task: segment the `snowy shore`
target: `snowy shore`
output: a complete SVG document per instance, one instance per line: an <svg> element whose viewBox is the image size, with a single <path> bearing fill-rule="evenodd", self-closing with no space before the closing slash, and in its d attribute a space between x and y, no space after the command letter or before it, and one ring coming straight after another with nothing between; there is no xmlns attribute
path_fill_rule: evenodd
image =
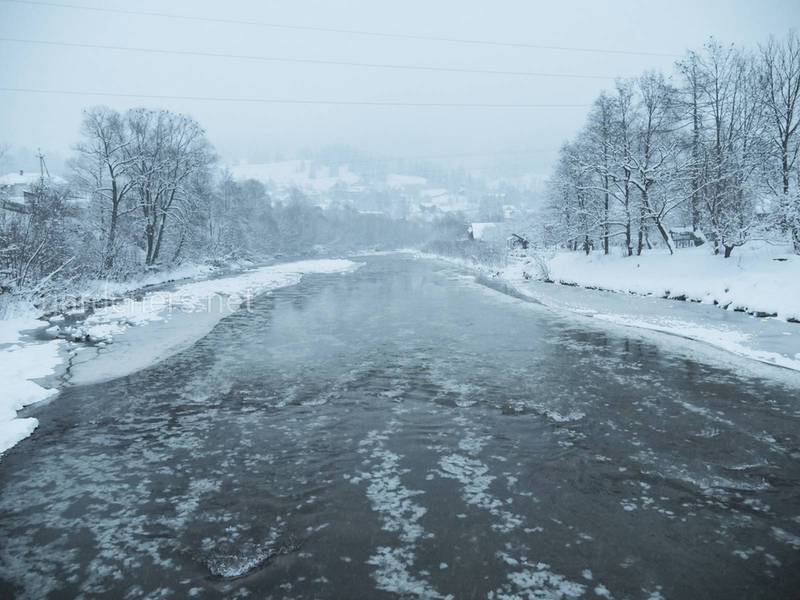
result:
<svg viewBox="0 0 800 600"><path fill-rule="evenodd" d="M588 256L579 252L559 252L532 262L517 261L506 270L511 278L520 278L525 268L535 278L543 278L539 264L545 263L548 277L554 282L604 290L696 302L718 306L727 310L744 312L758 316L770 316L789 321L800 321L800 257L791 253L789 248L752 243L738 249L732 258L726 259L712 255L707 247L679 249L673 257L665 251L654 250L637 257L605 256L600 252L594 252Z"/></svg>
<svg viewBox="0 0 800 600"><path fill-rule="evenodd" d="M558 311L564 311L607 323L665 334L698 342L759 363L800 371L800 324L792 322L800 317L800 259L775 251L774 256L785 260L773 261L771 255L762 249L751 253L742 252L741 260L724 259L694 249L680 251L674 256L653 254L649 256L627 258L575 253L560 253L545 257L533 255L512 259L506 267L488 267L453 258L422 254L417 257L446 261L468 269L483 278L485 282Z"/></svg>
<svg viewBox="0 0 800 600"><path fill-rule="evenodd" d="M38 424L37 418L17 418L17 410L57 394L57 375L67 369L70 383L91 383L125 375L147 367L189 346L212 329L219 320L249 302L251 298L272 290L297 284L304 275L315 273L348 273L359 267L354 261L339 259L318 259L262 267L233 276L177 283L168 289L148 292L136 298L124 298L115 303L93 311L84 318L68 314L51 316L49 322L31 310L0 321L0 380L3 384L3 392L0 396L0 454L31 434ZM52 339L44 340L35 334L43 330Z"/></svg>

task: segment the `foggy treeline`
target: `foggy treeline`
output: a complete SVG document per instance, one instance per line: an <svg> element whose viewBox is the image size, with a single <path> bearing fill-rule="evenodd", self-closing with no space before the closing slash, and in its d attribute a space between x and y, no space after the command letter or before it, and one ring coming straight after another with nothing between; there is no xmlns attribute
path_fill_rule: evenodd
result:
<svg viewBox="0 0 800 600"><path fill-rule="evenodd" d="M624 255L638 254L655 245L673 250L677 235L696 243L709 242L717 253L726 257L750 239L791 239L795 252L800 254L800 131L800 39L794 31L783 39L772 39L753 50L724 45L712 39L700 51L691 51L677 63L673 76L650 71L634 79L619 79L613 89L601 93L595 100L582 131L562 147L551 181L548 206L542 232L547 242L586 252L600 248L607 254L617 246Z"/></svg>
<svg viewBox="0 0 800 600"><path fill-rule="evenodd" d="M633 79L621 79L597 97L579 134L563 146L549 184L547 205L529 228L534 240L587 253L596 250L633 255L652 249L706 243L725 258L751 239L790 243L800 255L800 39L796 32L748 50L712 41L678 61L673 75L651 71ZM0 292L44 293L58 287L65 290L91 278L122 280L184 262L227 264L243 260L260 261L281 255L289 258L360 249L421 246L440 254L476 254L478 244L464 239L468 217L453 211L435 222L391 217L381 211L396 191L376 188L358 210L343 200L321 209L299 189L278 195L256 180L235 180L220 164L202 126L191 117L165 110L139 108L122 112L103 106L85 110L64 185L44 177L26 193L24 205L13 206L0 196L6 210L0 210ZM511 188L498 188L481 200L475 219L502 222L505 204L525 205ZM428 173L417 165L414 171L463 190L464 174ZM522 219L530 221L528 210L516 214L513 231L524 232ZM504 260L492 247L479 259L495 264ZM360 158L337 151L335 158L345 164Z"/></svg>
<svg viewBox="0 0 800 600"><path fill-rule="evenodd" d="M84 111L79 140L69 163L69 183L57 185L45 176L26 194L25 205L14 211L0 210L0 291L42 293L59 284L63 289L89 278L126 279L144 271L168 267L184 261L224 264L244 260L256 261L276 256L297 257L354 249L396 247L422 242L430 226L357 211L346 206L317 207L299 190L293 190L288 197L273 198L263 184L255 180L237 181L216 164L216 157L201 125L190 117L164 110L137 109L121 112L102 106Z"/></svg>

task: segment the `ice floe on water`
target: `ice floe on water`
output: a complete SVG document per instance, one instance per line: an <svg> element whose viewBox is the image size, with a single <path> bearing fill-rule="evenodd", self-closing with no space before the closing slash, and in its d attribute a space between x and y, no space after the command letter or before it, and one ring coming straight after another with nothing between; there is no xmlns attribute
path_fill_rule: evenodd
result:
<svg viewBox="0 0 800 600"><path fill-rule="evenodd" d="M411 572L416 559L415 554L416 542L434 535L425 531L419 522L428 510L413 499L425 492L406 488L400 477L409 471L400 467L401 456L387 449L385 445L396 423L392 422L386 431L371 431L359 444L359 452L368 454L367 462L371 466L370 470L350 479L351 483L368 482L366 493L372 507L381 517L383 530L397 534L401 545L395 548L380 546L367 562L377 568L373 575L379 589L403 595L411 595L422 598L446 598L425 580L415 576Z"/></svg>
<svg viewBox="0 0 800 600"><path fill-rule="evenodd" d="M488 441L490 436L484 436L480 437L476 436L466 436L459 440L459 449L465 452L475 454L479 453Z"/></svg>
<svg viewBox="0 0 800 600"><path fill-rule="evenodd" d="M262 543L258 544L252 543L245 543L228 551L214 551L205 562L212 575L225 579L231 579L241 577L261 567L276 557L296 550L299 546L298 542L292 538L287 541L281 541L284 530L284 523L280 519L276 526L270 529L267 539Z"/></svg>
<svg viewBox="0 0 800 600"><path fill-rule="evenodd" d="M613 597L607 587L601 584L598 584L593 590L595 595L601 598L605 598L611 600Z"/></svg>
<svg viewBox="0 0 800 600"><path fill-rule="evenodd" d="M401 471L398 466L401 456L382 448L376 448L370 455L371 459L377 463L371 472L361 474L361 478L369 482L366 493L374 509L380 513L384 521L383 528L387 531L398 533L402 542L412 543L423 537L426 533L418 521L428 512L426 508L414 502L413 498L425 492L415 490L410 490L402 484L400 477Z"/></svg>
<svg viewBox="0 0 800 600"><path fill-rule="evenodd" d="M489 474L489 467L477 459L457 454L452 454L439 459L439 476L454 479L462 485L463 497L466 503L488 511L492 516L497 517L498 521L492 525L493 529L506 533L522 525L524 521L521 517L505 509L503 501L492 495L489 489L496 477Z"/></svg>
<svg viewBox="0 0 800 600"><path fill-rule="evenodd" d="M773 526L771 532L774 538L790 546L796 550L800 550L800 536L790 533L779 527Z"/></svg>
<svg viewBox="0 0 800 600"><path fill-rule="evenodd" d="M441 477L457 481L460 485L464 502L469 505L485 511L493 517L492 529L501 534L507 534L518 530L527 534L543 532L541 527L528 527L524 517L509 510L508 506L513 503L512 499L503 500L491 492L491 486L498 478L490 474L490 467L482 461L480 455L492 440L490 436L480 435L471 421L462 414L453 419L460 427L458 445L459 452L446 454L440 457L436 473ZM488 593L487 597L494 600L565 600L584 596L588 589L587 585L574 581L552 570L549 564L530 559L522 547L512 550L515 544L508 543L505 551L496 552L496 558L509 568L506 578L507 582ZM595 593L601 597L612 597L603 584L597 581ZM505 480L511 488L518 483L519 477L504 472ZM590 570L583 569L582 574L586 580L594 580Z"/></svg>
<svg viewBox="0 0 800 600"><path fill-rule="evenodd" d="M376 553L369 558L368 564L378 567L374 575L379 589L398 594L405 598L410 596L427 599L452 599L452 595L444 595L440 593L429 583L410 574L409 567L414 562L415 558L413 551L407 548L399 548L379 547Z"/></svg>
<svg viewBox="0 0 800 600"><path fill-rule="evenodd" d="M465 382L449 378L438 376L436 379L436 383L441 390L436 399L451 399L456 406L466 408L474 405L478 403L480 389L478 386ZM431 369L434 374L436 369Z"/></svg>
<svg viewBox="0 0 800 600"><path fill-rule="evenodd" d="M523 525L525 519L504 508L506 504L490 492L490 487L496 477L489 474L489 467L475 456L481 451L489 438L485 436L481 437L466 429L459 442L459 448L464 454L455 453L446 455L440 458L436 472L439 476L455 480L461 484L463 498L466 503L487 511L498 520L491 527L500 532L506 533ZM456 422L463 424L465 422L463 418L456 418Z"/></svg>
<svg viewBox="0 0 800 600"><path fill-rule="evenodd" d="M556 423L566 423L578 421L584 418L586 414L582 411L576 410L561 412L554 410L545 410L544 413L547 417Z"/></svg>
<svg viewBox="0 0 800 600"><path fill-rule="evenodd" d="M490 600L564 600L572 598L579 598L585 594L588 586L570 580L565 577L550 570L550 565L540 562L535 563L529 562L527 558L515 558L504 552L499 552L497 557L515 569L507 575L508 582L498 589L487 594Z"/></svg>

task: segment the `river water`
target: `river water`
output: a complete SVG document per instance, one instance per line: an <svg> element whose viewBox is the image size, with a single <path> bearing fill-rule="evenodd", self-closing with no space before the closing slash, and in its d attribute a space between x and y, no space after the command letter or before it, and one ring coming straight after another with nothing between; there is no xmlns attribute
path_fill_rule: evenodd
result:
<svg viewBox="0 0 800 600"><path fill-rule="evenodd" d="M191 348L147 370L102 384L68 387L51 403L34 409L40 428L0 460L0 597L5 598L537 598L796 598L800 587L800 395L796 388L705 361L625 332L600 329L490 290L450 267L400 256L366 257L362 268L352 274L307 276L299 285L256 298L249 308L231 315Z"/></svg>

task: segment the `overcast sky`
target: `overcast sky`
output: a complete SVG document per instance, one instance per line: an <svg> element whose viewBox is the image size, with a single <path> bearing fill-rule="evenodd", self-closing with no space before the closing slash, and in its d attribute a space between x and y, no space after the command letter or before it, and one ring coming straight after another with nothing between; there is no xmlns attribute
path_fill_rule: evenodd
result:
<svg viewBox="0 0 800 600"><path fill-rule="evenodd" d="M670 70L676 55L701 46L711 34L723 41L751 46L800 23L800 4L795 0L674 0L656 3L639 1L405 0L401 3L371 0L214 1L208 0L73 1L79 5L330 28L656 53L661 56L562 51L404 39L106 13L0 0L0 37L91 44L263 56L481 69L621 76L635 75L649 68ZM81 108L101 103L123 109L135 106L158 106L189 113L199 120L224 160L258 162L332 144L348 144L367 152L404 157L476 154L448 161L480 170L503 160L525 161L533 172L546 173L561 142L581 127L587 108L475 108L295 105L73 96L0 91L0 143L42 149L54 156L67 154L76 140ZM428 72L171 55L46 46L0 40L0 87L28 88L149 95L435 103L586 104L613 81L485 74Z"/></svg>

